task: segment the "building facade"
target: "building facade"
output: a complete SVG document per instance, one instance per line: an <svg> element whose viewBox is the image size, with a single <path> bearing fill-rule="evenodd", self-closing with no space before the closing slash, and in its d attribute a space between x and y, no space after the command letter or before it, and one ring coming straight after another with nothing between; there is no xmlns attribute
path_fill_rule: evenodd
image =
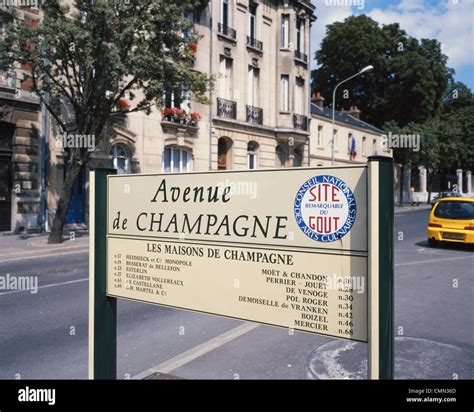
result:
<svg viewBox="0 0 474 412"><path fill-rule="evenodd" d="M29 81L24 81L24 74L30 70L27 66L17 65L9 72L0 72L0 231L20 231L35 226L41 210L45 205L42 201L42 179L44 175L44 163L40 160L45 156L41 139L41 114L39 98L28 91L30 87ZM23 8L18 11L18 16L26 26L36 26L40 20L39 11L27 8ZM4 22L0 20L0 38L4 33Z"/></svg>
<svg viewBox="0 0 474 412"><path fill-rule="evenodd" d="M312 97L311 111L312 117L311 124L310 157L312 166L330 166L334 156L334 165L362 164L367 162L369 156L377 155L386 156L392 156L392 152L383 139L384 132L376 127L365 122L360 119L360 112L357 107L353 107L348 111L335 111L334 129L332 134L332 109L324 105L324 98L318 94ZM334 155L332 151L332 139L334 135Z"/></svg>
<svg viewBox="0 0 474 412"><path fill-rule="evenodd" d="M125 115L109 125L107 139L97 150L75 184L68 213L67 224L78 226L87 223L88 171L100 168L116 168L118 173L155 173L304 166L309 165L310 105L310 27L316 19L314 15L315 7L307 0L212 0L202 2L201 7L182 17L189 20L200 39L195 46L195 69L215 79L214 89L209 94L210 105L197 103L184 83L178 90L167 90L163 98L163 107L155 109L149 114L139 112ZM51 223L64 177L64 165L67 160L65 152L53 137L58 132L52 129L49 141L50 165L48 176L48 205L46 221Z"/></svg>
<svg viewBox="0 0 474 412"><path fill-rule="evenodd" d="M310 29L315 20L315 7L308 0L210 0L202 2L199 8L183 17L190 21L201 40L192 46L195 54L195 69L213 77L215 81L214 87L209 93L210 104L198 104L185 84L176 90L167 90L163 97L163 107L157 108L149 114L138 112L116 117L107 127L107 137L94 152L89 163L80 174L74 186L66 222L71 227L87 227L88 171L102 168L114 168L119 173L137 173L184 172L210 170L235 170L281 167L326 166L331 165L331 110L324 106L322 97L310 98ZM52 221L64 179L67 153L57 139L60 133L41 107L37 98L28 92L29 85L22 81L24 68L18 66L16 73L0 74L0 172L5 178L0 189L1 230L47 229ZM357 109L350 112L336 112L334 164L350 164L365 163L370 154L390 154L381 145L382 131L360 120ZM41 19L38 11L22 8L26 24L38 24Z"/></svg>
<svg viewBox="0 0 474 412"><path fill-rule="evenodd" d="M136 141L124 145L137 166L133 171L152 172L169 172L238 169L252 169L262 167L286 167L307 165L309 161L309 142L310 28L315 19L314 8L309 1L213 0L194 13L187 15L201 39L195 46L195 69L215 78L214 89L209 93L210 105L195 103L185 84L181 90L168 91L164 99L163 112L157 111L149 115L138 113L129 116L128 126L137 136Z"/></svg>

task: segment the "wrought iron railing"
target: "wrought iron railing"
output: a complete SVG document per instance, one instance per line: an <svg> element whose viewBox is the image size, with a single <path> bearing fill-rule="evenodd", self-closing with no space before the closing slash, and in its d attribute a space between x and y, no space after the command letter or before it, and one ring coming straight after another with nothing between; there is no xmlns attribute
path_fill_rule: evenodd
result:
<svg viewBox="0 0 474 412"><path fill-rule="evenodd" d="M220 98L217 98L217 113L219 117L232 119L236 119L237 110L237 106L236 102L233 101Z"/></svg>
<svg viewBox="0 0 474 412"><path fill-rule="evenodd" d="M235 40L236 38L236 30L235 30L227 25L222 23L218 23L218 30L219 34L221 34L227 37L231 38Z"/></svg>
<svg viewBox="0 0 474 412"><path fill-rule="evenodd" d="M308 61L308 55L304 53L299 50L295 50L295 59L302 61L305 63L309 62Z"/></svg>
<svg viewBox="0 0 474 412"><path fill-rule="evenodd" d="M262 51L263 49L263 43L255 38L248 36L247 37L247 46L251 47L257 50Z"/></svg>
<svg viewBox="0 0 474 412"><path fill-rule="evenodd" d="M246 121L249 123L261 125L263 124L263 109L261 108L249 105L246 105Z"/></svg>
<svg viewBox="0 0 474 412"><path fill-rule="evenodd" d="M308 126L309 122L308 121L308 117L303 115L298 114L294 114L293 117L293 124L295 129L299 129L301 130L308 131Z"/></svg>

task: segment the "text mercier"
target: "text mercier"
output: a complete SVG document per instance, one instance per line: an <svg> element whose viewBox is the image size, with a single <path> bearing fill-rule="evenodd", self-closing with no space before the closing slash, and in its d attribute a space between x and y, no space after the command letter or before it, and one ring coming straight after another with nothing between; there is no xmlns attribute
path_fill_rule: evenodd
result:
<svg viewBox="0 0 474 412"><path fill-rule="evenodd" d="M206 235L211 236L229 236L260 238L287 239L287 234L285 230L288 217L267 215L262 216L241 214L232 216L228 214L223 214L219 216L215 214L198 214L191 217L186 213L179 213L167 214L160 212L142 211L136 217L135 222L137 230L144 232ZM192 204L201 204L204 210L206 204L222 203L222 210L230 209L228 204L231 200L229 194L232 187L212 186L180 187L176 186L168 187L165 179L162 180L149 203L170 203L181 204L175 208L179 209L189 203L189 210L193 209ZM126 230L128 225L128 219L121 220L119 211L113 222L113 230Z"/></svg>

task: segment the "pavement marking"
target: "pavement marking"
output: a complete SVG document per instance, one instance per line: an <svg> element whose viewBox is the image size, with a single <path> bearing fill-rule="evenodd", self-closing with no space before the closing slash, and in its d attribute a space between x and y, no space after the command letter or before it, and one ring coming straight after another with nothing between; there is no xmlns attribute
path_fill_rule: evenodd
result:
<svg viewBox="0 0 474 412"><path fill-rule="evenodd" d="M394 265L397 266L403 266L420 264L427 263L432 263L436 262L453 260L466 259L473 259L474 257L474 256L460 256L458 257L444 258L440 259L436 259L420 261L402 263L398 263Z"/></svg>
<svg viewBox="0 0 474 412"><path fill-rule="evenodd" d="M54 256L55 257L59 256L75 254L86 253L90 250L88 249L84 249L86 250L78 250L70 252L49 253L47 254L40 254L28 256L17 257L7 258L2 258L1 254L0 256L0 264L7 262L22 260L32 259L36 259L41 258L50 257Z"/></svg>
<svg viewBox="0 0 474 412"><path fill-rule="evenodd" d="M157 372L168 373L214 350L239 337L255 329L260 326L260 324L247 322L220 335L182 353L160 364L142 372L132 377L133 380L139 380Z"/></svg>
<svg viewBox="0 0 474 412"><path fill-rule="evenodd" d="M38 291L40 289L63 285L76 283L86 281L88 280L88 278L85 278L81 279L69 281L41 286L38 287ZM23 290L19 290L4 292L0 293L0 296L24 292L28 292L32 293L30 289L25 289Z"/></svg>

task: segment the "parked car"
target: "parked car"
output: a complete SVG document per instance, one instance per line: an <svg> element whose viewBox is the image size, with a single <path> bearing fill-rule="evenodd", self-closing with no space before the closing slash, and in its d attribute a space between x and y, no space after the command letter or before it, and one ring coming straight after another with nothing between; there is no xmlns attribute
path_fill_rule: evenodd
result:
<svg viewBox="0 0 474 412"><path fill-rule="evenodd" d="M452 197L462 197L462 194L458 193L460 192L455 192L451 191L452 192L441 192L430 201L432 207L434 206L437 201L443 198Z"/></svg>
<svg viewBox="0 0 474 412"><path fill-rule="evenodd" d="M435 246L440 242L453 242L469 244L474 244L474 197L446 197L438 200L435 204L430 213L428 229L428 242L429 246Z"/></svg>

